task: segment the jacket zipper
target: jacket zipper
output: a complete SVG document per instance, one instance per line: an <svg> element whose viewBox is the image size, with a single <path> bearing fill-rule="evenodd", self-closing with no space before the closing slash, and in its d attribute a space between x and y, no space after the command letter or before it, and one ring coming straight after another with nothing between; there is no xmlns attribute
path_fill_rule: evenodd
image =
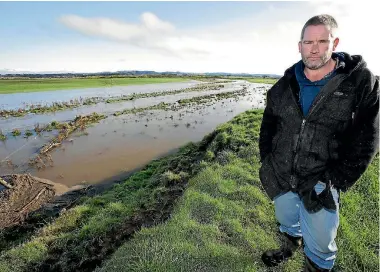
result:
<svg viewBox="0 0 380 272"><path fill-rule="evenodd" d="M295 150L295 155L293 159L293 162L291 170L291 174L290 179L291 179L290 184L293 189L296 187L295 180L295 168L296 162L295 164L296 159L298 162L298 152L297 154L299 143L300 143L301 135L304 129L306 121L300 108L294 96L294 93L291 87L290 86L291 94L292 98L296 106L297 110L299 114L302 119L302 122L300 131Z"/></svg>
<svg viewBox="0 0 380 272"><path fill-rule="evenodd" d="M302 134L305 126L306 120L304 119L303 118L300 131L295 150L295 155L293 159L293 162L291 171L291 175L290 180L291 178L291 182L290 184L293 189L296 187L295 180L295 171L296 165L298 161L299 154L298 153L298 149L301 137Z"/></svg>
<svg viewBox="0 0 380 272"><path fill-rule="evenodd" d="M320 98L318 102L311 107L309 113L308 113L305 118L299 107L294 96L293 91L290 86L293 100L295 103L302 120L300 131L295 150L295 154L293 160L290 180L291 178L291 184L290 184L293 189L296 187L295 180L296 164L297 166L299 156L298 151L298 149L305 126L306 123L308 119L317 106L321 104L321 102L328 96L324 96ZM342 82L347 76L343 78L341 82Z"/></svg>
<svg viewBox="0 0 380 272"><path fill-rule="evenodd" d="M300 131L296 146L295 153L296 153L293 159L293 161L290 179L291 179L291 184L290 184L293 189L297 186L294 182L295 180L295 170L299 155L298 154L298 149L302 134L307 120L316 107L321 104L321 100L322 102L326 97L327 96L322 97L318 102L317 104L313 105L312 106L309 112L305 118L302 113L294 96L293 90L290 88L292 94L291 95L300 115L302 119L302 122ZM357 65L348 75L346 74L342 79L336 88L338 88L341 83L347 78L356 70L358 69L359 65ZM355 113L354 111L352 118L353 119L354 119Z"/></svg>
<svg viewBox="0 0 380 272"><path fill-rule="evenodd" d="M300 131L296 146L296 150L295 148L296 153L293 164L293 170L295 170L296 163L298 162L298 153L297 153L301 137L302 133L303 135L304 126L305 128L306 119L303 119L302 122Z"/></svg>

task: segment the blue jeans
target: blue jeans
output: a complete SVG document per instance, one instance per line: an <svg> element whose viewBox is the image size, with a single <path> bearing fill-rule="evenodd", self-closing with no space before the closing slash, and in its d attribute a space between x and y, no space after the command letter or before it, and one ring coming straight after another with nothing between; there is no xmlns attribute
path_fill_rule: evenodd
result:
<svg viewBox="0 0 380 272"><path fill-rule="evenodd" d="M303 237L304 243L304 251L307 257L321 268L330 269L333 267L337 251L337 247L335 240L339 224L339 196L336 188L331 188L332 194L337 207L336 211L328 210L324 208L317 212L312 214L308 213L298 195L292 192L288 192L275 197L274 200L276 217L280 224L280 231L295 237ZM314 188L317 194L321 193L324 189L326 185L319 181Z"/></svg>

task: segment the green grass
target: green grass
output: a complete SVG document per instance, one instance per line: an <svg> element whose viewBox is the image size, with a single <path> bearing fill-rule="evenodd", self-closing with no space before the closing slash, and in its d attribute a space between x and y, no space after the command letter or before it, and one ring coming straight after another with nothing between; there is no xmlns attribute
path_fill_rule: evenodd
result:
<svg viewBox="0 0 380 272"><path fill-rule="evenodd" d="M0 141L5 141L7 138L5 134L3 134L3 133L0 129Z"/></svg>
<svg viewBox="0 0 380 272"><path fill-rule="evenodd" d="M190 179L189 184L185 193L176 207L170 220L163 224L153 228L145 228L135 235L133 239L125 243L99 271L265 271L265 267L261 264L260 256L265 249L279 246L279 241L276 235L276 226L273 206L263 192L258 176L259 165L257 140L259 136L259 129L262 111L249 111L236 117L229 123L219 126L214 134L214 138L207 148L202 164L202 169L197 175ZM294 261L289 262L281 268L287 271L294 271L301 268L301 257L298 253Z"/></svg>
<svg viewBox="0 0 380 272"><path fill-rule="evenodd" d="M233 80L245 80L254 83L272 84L276 83L278 80L278 78L271 78L253 77L228 77L228 79Z"/></svg>
<svg viewBox="0 0 380 272"><path fill-rule="evenodd" d="M338 266L347 272L360 271L379 271L379 158L378 155L369 168L361 178L354 188L343 195L342 200L340 220L340 226L338 234L342 238L337 240L337 244L341 252L339 256Z"/></svg>
<svg viewBox="0 0 380 272"><path fill-rule="evenodd" d="M260 83L271 84L275 84L278 80L279 79L269 78L247 78L246 80L253 83Z"/></svg>
<svg viewBox="0 0 380 272"><path fill-rule="evenodd" d="M12 134L13 136L17 136L21 135L21 133L19 129L16 128L12 130Z"/></svg>
<svg viewBox="0 0 380 272"><path fill-rule="evenodd" d="M259 163L258 141L262 110L251 110L237 116L229 122L220 126L199 143L186 145L176 154L154 161L125 181L102 195L83 199L80 205L66 212L52 223L44 227L31 238L18 241L4 249L0 258L0 271L57 271L72 271L76 268L82 271L91 271L84 268L96 259L97 271L269 271L261 264L260 255L265 250L279 246L273 205L263 191L258 177ZM342 195L341 222L337 242L339 249L336 267L341 271L378 271L379 218L378 181L379 160L378 155L367 171L350 191ZM303 264L302 252L300 250L290 261L271 271L300 271ZM145 219L147 224L130 239L123 233L133 220ZM152 215L165 217L171 212L170 220L152 227ZM173 195L180 195L183 189L184 194L173 203ZM169 208L174 204L174 211ZM49 265L54 265L48 270Z"/></svg>
<svg viewBox="0 0 380 272"><path fill-rule="evenodd" d="M260 255L264 250L278 246L279 240L275 233L277 228L274 216L274 207L263 192L258 176L258 149L257 142L261 117L258 112L253 111L237 116L233 121L218 128L217 135L205 154L204 169L189 181L189 185L183 197L176 207L170 221L153 228L145 228L135 235L133 239L125 243L99 271L267 271L261 264ZM378 245L379 241L378 232L379 225L378 208L378 156L352 190L342 195L341 221L342 222L337 240L339 250L336 267L341 271L378 271ZM302 253L300 250L293 259L272 271L301 271L303 263Z"/></svg>
<svg viewBox="0 0 380 272"><path fill-rule="evenodd" d="M63 78L25 79L0 79L0 94L27 92L52 91L56 90L80 88L101 87L105 87L129 85L137 85L158 83L181 82L189 80L187 78L177 78Z"/></svg>
<svg viewBox="0 0 380 272"><path fill-rule="evenodd" d="M25 137L29 137L33 135L33 132L30 130L26 130L25 135Z"/></svg>

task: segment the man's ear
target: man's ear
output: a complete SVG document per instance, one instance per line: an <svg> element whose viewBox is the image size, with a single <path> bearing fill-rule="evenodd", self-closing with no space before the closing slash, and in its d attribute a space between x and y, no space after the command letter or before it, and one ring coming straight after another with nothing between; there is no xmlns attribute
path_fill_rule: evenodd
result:
<svg viewBox="0 0 380 272"><path fill-rule="evenodd" d="M301 46L302 44L300 40L298 44L299 53L301 53Z"/></svg>
<svg viewBox="0 0 380 272"><path fill-rule="evenodd" d="M333 51L335 51L337 46L338 46L339 42L339 38L335 38L334 42L333 43Z"/></svg>

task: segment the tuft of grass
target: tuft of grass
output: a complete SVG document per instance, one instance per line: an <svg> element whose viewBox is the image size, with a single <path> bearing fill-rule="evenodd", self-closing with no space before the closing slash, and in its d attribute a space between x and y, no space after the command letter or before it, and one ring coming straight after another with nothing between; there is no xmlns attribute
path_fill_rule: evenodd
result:
<svg viewBox="0 0 380 272"><path fill-rule="evenodd" d="M19 129L16 128L12 130L12 134L13 136L17 136L21 135L21 133Z"/></svg>
<svg viewBox="0 0 380 272"><path fill-rule="evenodd" d="M30 130L26 130L25 135L25 137L29 137L33 135L33 132Z"/></svg>
<svg viewBox="0 0 380 272"><path fill-rule="evenodd" d="M0 129L0 141L6 141L7 138L5 134L3 134L3 133Z"/></svg>

